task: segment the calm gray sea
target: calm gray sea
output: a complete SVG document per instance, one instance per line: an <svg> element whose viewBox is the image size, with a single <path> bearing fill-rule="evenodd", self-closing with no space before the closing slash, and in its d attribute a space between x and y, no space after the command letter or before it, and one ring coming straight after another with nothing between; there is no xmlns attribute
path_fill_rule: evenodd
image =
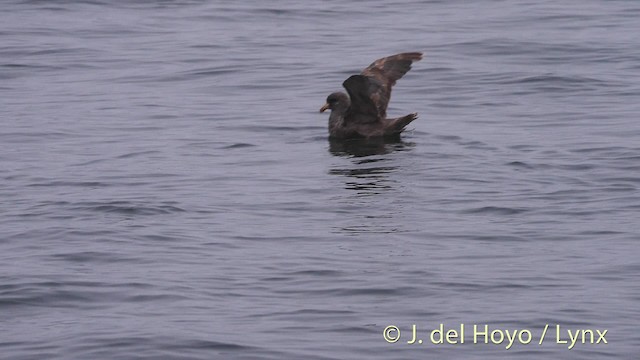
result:
<svg viewBox="0 0 640 360"><path fill-rule="evenodd" d="M391 1L11 0L3 1L0 17L0 358L18 359L637 359L640 347L640 3L634 0L536 1ZM328 114L317 113L328 94L341 88L342 81L381 57L404 51L423 51L426 56L395 86L389 115L421 114L399 143L329 142L326 128Z"/></svg>

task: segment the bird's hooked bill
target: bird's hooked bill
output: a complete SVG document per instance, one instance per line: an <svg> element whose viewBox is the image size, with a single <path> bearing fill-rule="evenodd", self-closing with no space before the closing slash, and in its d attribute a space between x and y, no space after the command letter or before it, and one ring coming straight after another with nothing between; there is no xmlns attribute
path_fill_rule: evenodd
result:
<svg viewBox="0 0 640 360"><path fill-rule="evenodd" d="M329 103L325 103L320 109L319 111L322 113L323 112L329 108L330 107Z"/></svg>

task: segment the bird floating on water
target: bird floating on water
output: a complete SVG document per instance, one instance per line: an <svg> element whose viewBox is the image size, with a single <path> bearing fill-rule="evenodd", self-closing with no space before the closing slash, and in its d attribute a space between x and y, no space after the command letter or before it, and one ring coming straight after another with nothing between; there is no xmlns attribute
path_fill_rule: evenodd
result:
<svg viewBox="0 0 640 360"><path fill-rule="evenodd" d="M320 113L330 108L329 129L330 137L343 139L352 138L365 138L397 136L402 132L407 125L417 118L417 112L402 117L390 119L386 118L386 111L390 99L392 86L411 69L411 64L422 59L422 53L416 52L409 52L394 55L376 60L358 75L353 75L343 82L343 86L347 91L348 95L343 92L334 92L327 97L326 104L321 108Z"/></svg>

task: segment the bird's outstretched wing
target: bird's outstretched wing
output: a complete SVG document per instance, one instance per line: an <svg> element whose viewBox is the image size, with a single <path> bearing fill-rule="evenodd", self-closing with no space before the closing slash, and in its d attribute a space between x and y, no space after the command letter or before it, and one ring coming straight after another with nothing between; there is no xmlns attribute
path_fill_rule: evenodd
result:
<svg viewBox="0 0 640 360"><path fill-rule="evenodd" d="M386 110L390 99L392 86L411 69L412 62L422 60L422 53L416 52L398 54L376 60L359 75L354 75L347 79L343 84L349 94L351 101L351 106L346 117L351 121L365 123L376 122L386 118Z"/></svg>

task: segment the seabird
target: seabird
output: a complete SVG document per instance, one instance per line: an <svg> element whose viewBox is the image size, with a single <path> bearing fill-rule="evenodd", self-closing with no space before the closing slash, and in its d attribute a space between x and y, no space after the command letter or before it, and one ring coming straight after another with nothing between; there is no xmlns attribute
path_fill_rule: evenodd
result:
<svg viewBox="0 0 640 360"><path fill-rule="evenodd" d="M409 123L417 118L417 112L398 118L390 119L386 118L386 110L390 99L392 86L411 69L411 64L422 59L422 53L416 52L408 52L394 55L376 60L358 75L353 75L343 82L343 86L347 91L348 95L343 92L334 92L327 97L325 105L321 107L320 112L330 109L331 113L329 119L329 133L331 138L365 138L395 136L399 135Z"/></svg>

